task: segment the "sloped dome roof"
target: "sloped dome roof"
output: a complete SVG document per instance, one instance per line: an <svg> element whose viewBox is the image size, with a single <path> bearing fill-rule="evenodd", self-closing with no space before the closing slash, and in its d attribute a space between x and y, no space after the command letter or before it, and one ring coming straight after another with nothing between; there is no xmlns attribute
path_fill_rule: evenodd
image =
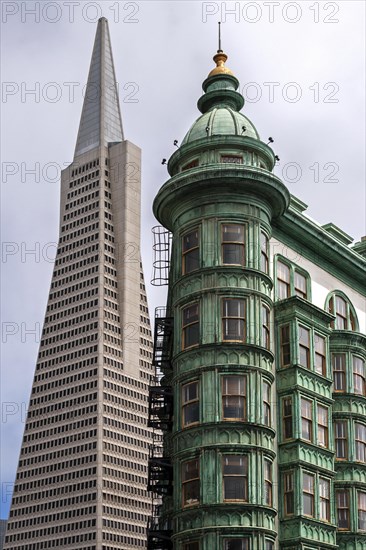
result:
<svg viewBox="0 0 366 550"><path fill-rule="evenodd" d="M194 123L182 141L182 145L207 137L219 135L234 135L254 138L259 140L260 138L256 129L249 119L240 112L234 110L230 107L226 105L220 105L201 115Z"/></svg>

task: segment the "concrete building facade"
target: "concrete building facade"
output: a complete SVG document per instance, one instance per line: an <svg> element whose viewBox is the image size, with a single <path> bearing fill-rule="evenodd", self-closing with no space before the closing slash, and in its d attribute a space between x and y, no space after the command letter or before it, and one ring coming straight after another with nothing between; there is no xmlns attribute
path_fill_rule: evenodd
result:
<svg viewBox="0 0 366 550"><path fill-rule="evenodd" d="M269 145L263 142L251 121L240 112L245 100L238 91L239 81L225 65L227 57L221 49L214 57L216 65L202 85L204 93L197 102L201 113L168 163L169 178L159 191L154 202L155 217L172 236L172 244L167 307L157 316L160 333L155 336L154 361L160 373L160 407L153 410L149 420L164 430L164 439L149 465L150 488L164 503L156 508L148 533L148 548L184 550L364 550L366 546L366 303L366 239L350 247L352 239L332 223L321 226L306 216L306 204L290 194L281 180L272 173L277 158Z"/></svg>
<svg viewBox="0 0 366 550"><path fill-rule="evenodd" d="M38 550L56 548L100 550L145 548L147 518L151 511L150 497L147 492L147 462L152 430L147 426L148 406L148 388L151 376L152 340L145 286L140 257L140 196L141 152L137 146L124 139L110 39L107 20L102 17L98 25L73 163L62 172L59 241L19 461L4 549L9 550Z"/></svg>

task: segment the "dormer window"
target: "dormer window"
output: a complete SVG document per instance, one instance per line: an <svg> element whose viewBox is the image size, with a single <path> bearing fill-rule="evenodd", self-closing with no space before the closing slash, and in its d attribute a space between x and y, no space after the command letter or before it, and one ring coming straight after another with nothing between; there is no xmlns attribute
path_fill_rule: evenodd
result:
<svg viewBox="0 0 366 550"><path fill-rule="evenodd" d="M243 164L243 157L239 155L221 155L220 160L221 163L228 163Z"/></svg>

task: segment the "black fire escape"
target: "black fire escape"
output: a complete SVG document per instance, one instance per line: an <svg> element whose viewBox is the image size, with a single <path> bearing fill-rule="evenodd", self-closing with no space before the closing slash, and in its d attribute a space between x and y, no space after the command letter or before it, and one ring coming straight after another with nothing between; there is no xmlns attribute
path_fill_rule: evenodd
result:
<svg viewBox="0 0 366 550"><path fill-rule="evenodd" d="M153 504L152 515L148 523L147 532L147 550L171 550L173 546L171 540L172 530L169 520L161 518L161 501L164 496L170 496L172 492L173 473L170 457L165 456L163 442L163 432L168 432L172 429L173 401L172 387L165 382L170 379L172 371L171 360L171 350L173 335L173 318L165 308L156 308L155 318L153 364L155 368L155 377L154 384L149 389L149 415L148 426L153 428L153 442L150 448L148 468L148 491L152 492Z"/></svg>

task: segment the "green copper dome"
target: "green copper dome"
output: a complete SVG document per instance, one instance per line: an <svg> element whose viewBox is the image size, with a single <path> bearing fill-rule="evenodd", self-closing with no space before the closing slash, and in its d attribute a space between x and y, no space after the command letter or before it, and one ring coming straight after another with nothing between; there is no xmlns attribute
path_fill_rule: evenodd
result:
<svg viewBox="0 0 366 550"><path fill-rule="evenodd" d="M239 82L230 70L224 64L227 59L227 55L223 52L220 49L214 57L217 67L211 71L202 86L205 93L200 98L197 105L202 114L194 123L182 141L182 145L207 137L222 135L249 137L257 140L261 139L256 129L249 119L244 116L240 111L244 104L244 97L238 92Z"/></svg>
<svg viewBox="0 0 366 550"><path fill-rule="evenodd" d="M221 105L214 108L200 116L194 123L182 141L182 145L207 137L218 135L227 135L251 137L260 140L259 135L256 129L249 119L245 117L242 113L236 111L230 107L225 105Z"/></svg>

